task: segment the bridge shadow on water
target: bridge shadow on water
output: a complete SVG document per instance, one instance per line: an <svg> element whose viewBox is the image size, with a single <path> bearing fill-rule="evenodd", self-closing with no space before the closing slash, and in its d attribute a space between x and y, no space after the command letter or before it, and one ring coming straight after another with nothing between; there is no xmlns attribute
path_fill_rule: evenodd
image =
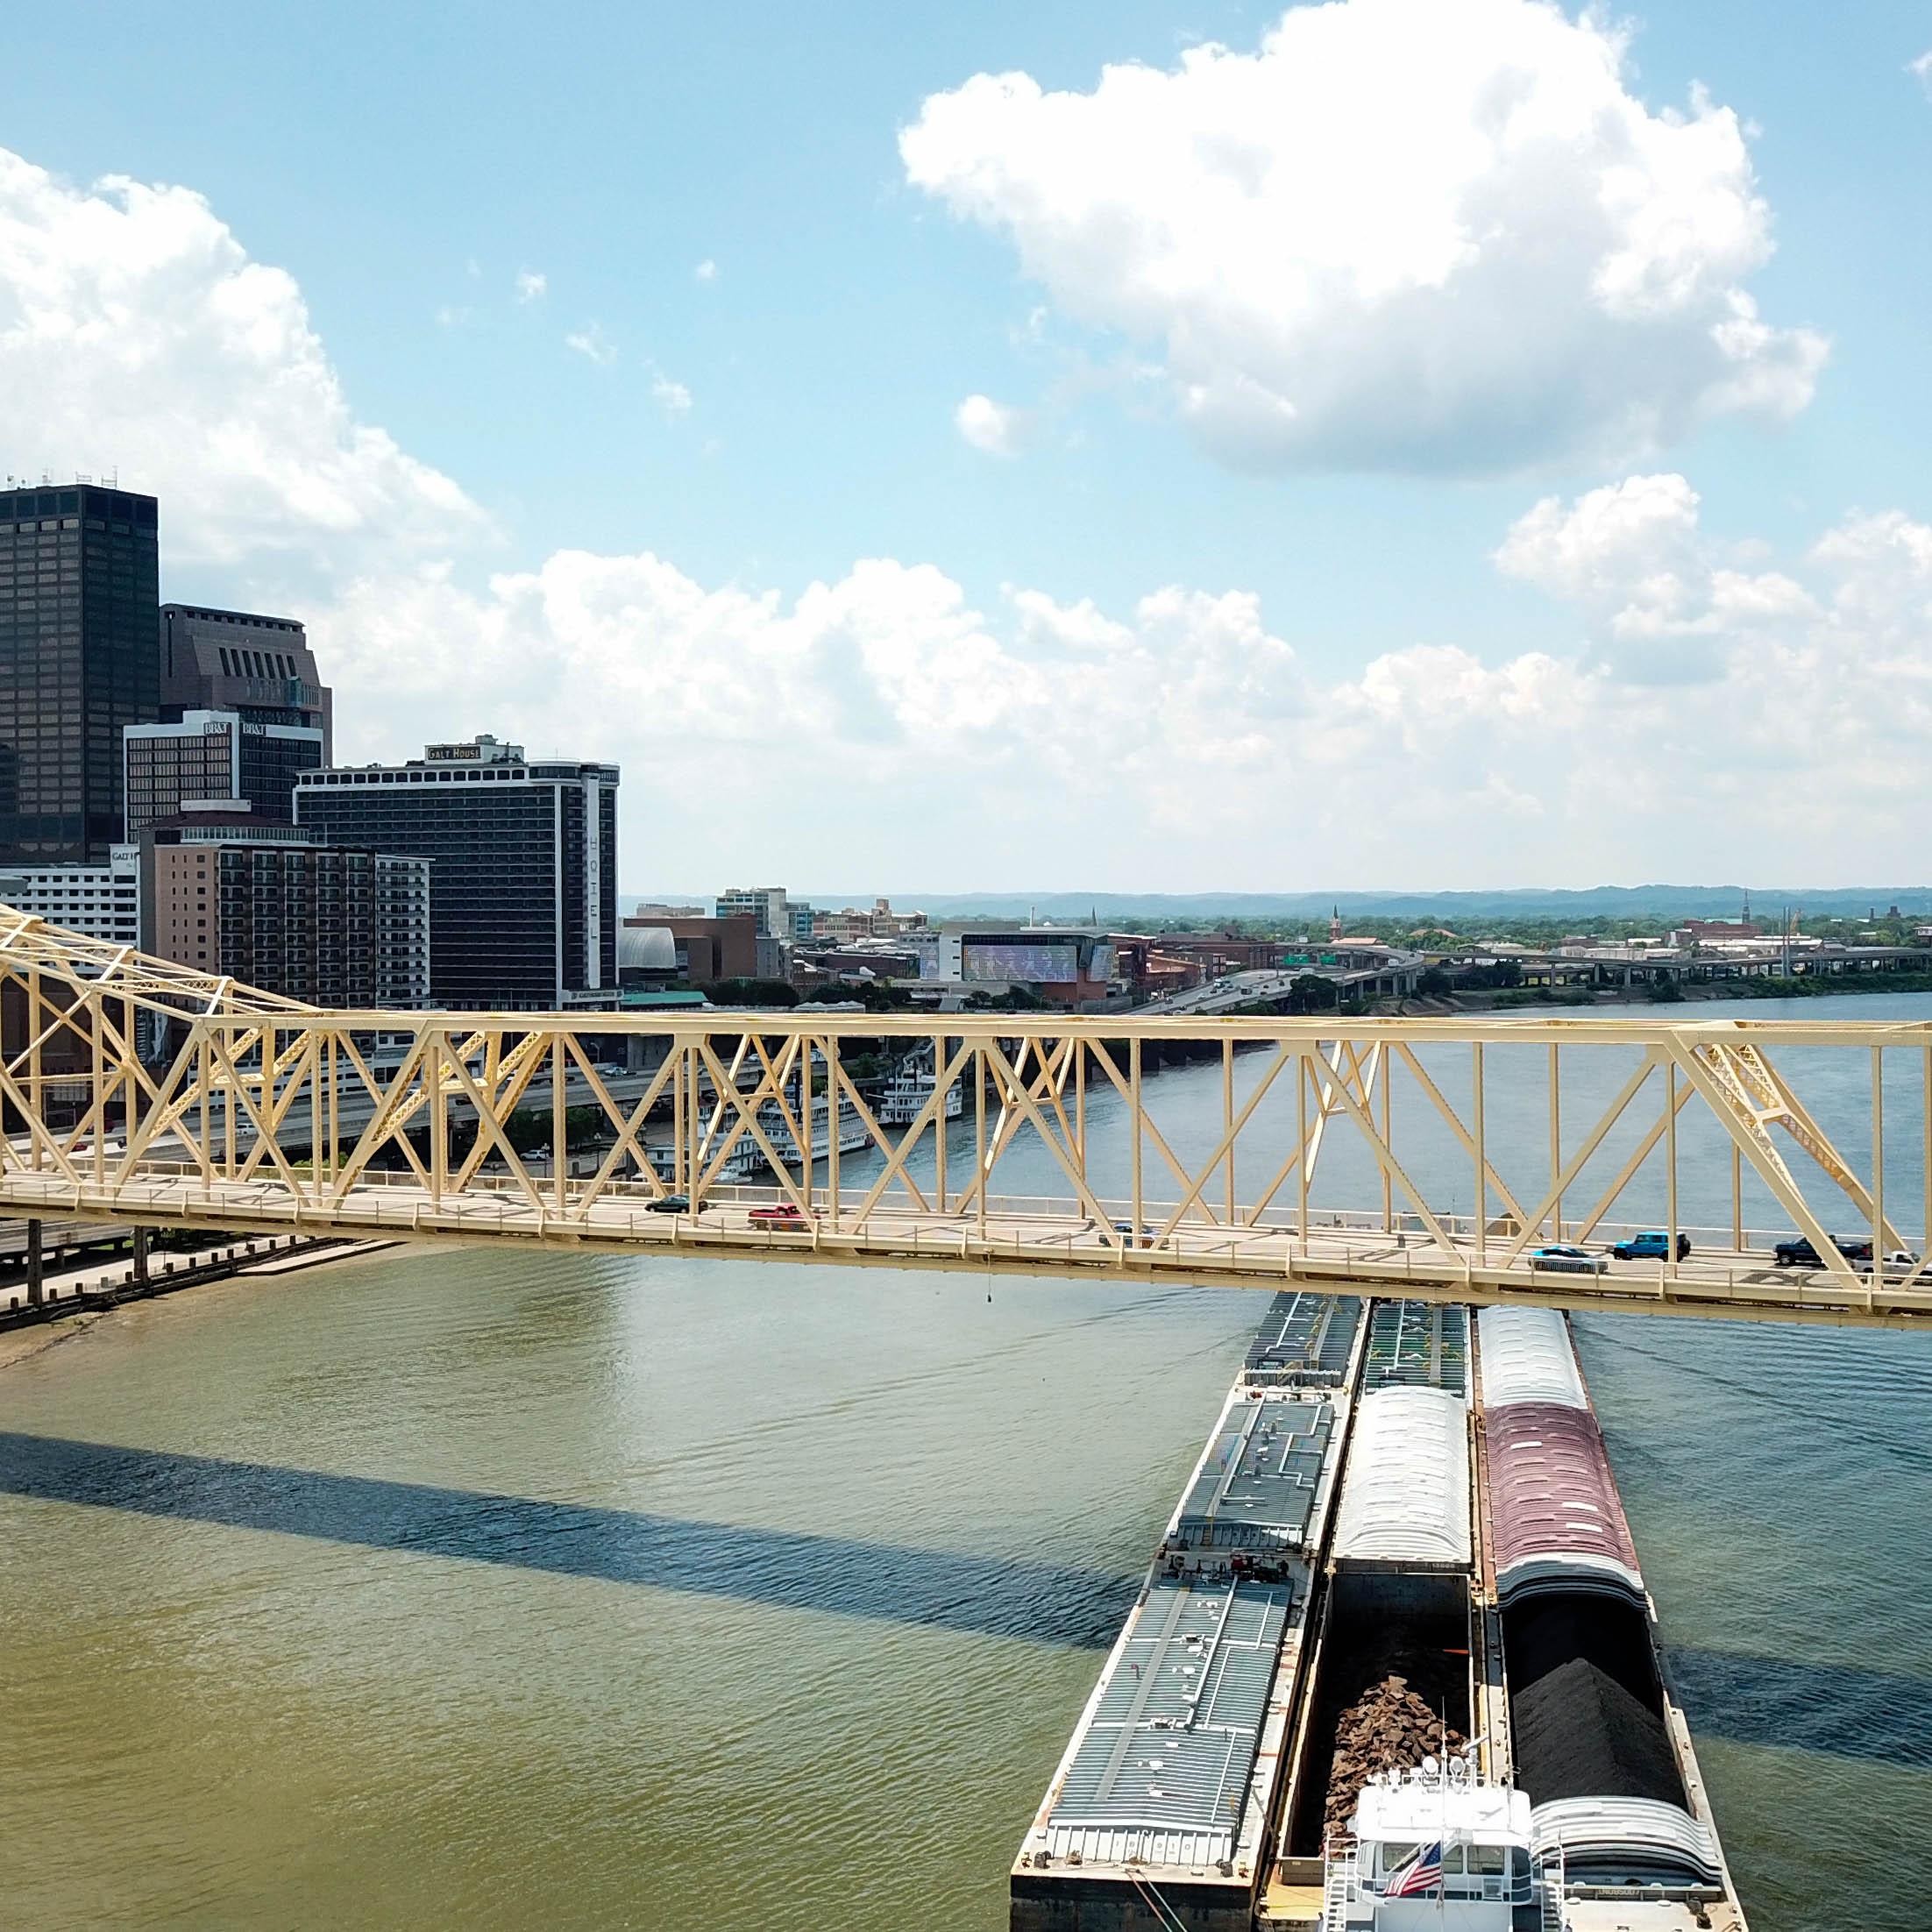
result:
<svg viewBox="0 0 1932 1932"><path fill-rule="evenodd" d="M1073 1647L1105 1649L1133 1599L1138 1580L1071 1567L337 1474L0 1431L0 1495L11 1495L682 1592Z"/></svg>
<svg viewBox="0 0 1932 1932"><path fill-rule="evenodd" d="M0 1495L8 1495L742 1601L1095 1651L1110 1645L1135 1594L1136 1580L1077 1568L161 1452L0 1431ZM1701 1650L1673 1650L1671 1665L1694 1732L1752 1744L1787 1747L1932 1771L1932 1681L1847 1666Z"/></svg>

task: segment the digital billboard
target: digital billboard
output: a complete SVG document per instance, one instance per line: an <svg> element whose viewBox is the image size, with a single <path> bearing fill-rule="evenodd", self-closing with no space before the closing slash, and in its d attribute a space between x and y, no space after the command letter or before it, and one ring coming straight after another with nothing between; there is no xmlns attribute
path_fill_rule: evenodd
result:
<svg viewBox="0 0 1932 1932"><path fill-rule="evenodd" d="M1078 978L1078 949L1077 941L1048 942L967 940L962 948L962 976L964 980L1030 983L1069 983Z"/></svg>

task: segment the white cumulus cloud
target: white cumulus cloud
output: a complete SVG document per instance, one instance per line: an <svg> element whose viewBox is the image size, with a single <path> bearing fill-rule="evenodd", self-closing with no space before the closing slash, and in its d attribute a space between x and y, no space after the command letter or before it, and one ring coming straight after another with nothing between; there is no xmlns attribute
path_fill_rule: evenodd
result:
<svg viewBox="0 0 1932 1932"><path fill-rule="evenodd" d="M1681 474L1634 475L1620 484L1601 487L1566 505L1555 496L1542 500L1514 524L1494 558L1500 570L1608 616L1612 629L1621 633L1679 630L1701 622L1708 610L1710 572L1699 536L1699 496Z"/></svg>
<svg viewBox="0 0 1932 1932"><path fill-rule="evenodd" d="M325 625L331 665L399 751L434 719L448 730L451 691L507 720L505 735L627 760L625 878L650 883L652 848L671 826L681 862L732 836L721 823L690 820L693 798L728 798L731 824L755 830L742 849L798 870L828 821L857 828L869 865L915 872L950 841L1006 873L1038 869L1041 810L1065 815L1060 865L1130 870L1152 845L1184 849L1212 827L1244 832L1261 788L1280 785L1287 728L1308 701L1292 650L1266 629L1253 597L1169 589L1150 594L1119 621L1026 592L985 613L934 565L871 558L795 596L703 585L657 556L557 551L533 571L502 574L474 590L445 571L351 587Z"/></svg>
<svg viewBox="0 0 1932 1932"><path fill-rule="evenodd" d="M1011 457L1018 453L1027 424L1024 411L1000 403L980 393L964 398L955 411L954 419L958 433L975 448L989 454Z"/></svg>
<svg viewBox="0 0 1932 1932"><path fill-rule="evenodd" d="M1719 664L1713 645L1744 628L1758 631L1786 621L1813 621L1819 607L1802 586L1783 572L1742 571L1701 529L1699 495L1681 474L1637 475L1586 494L1568 506L1554 497L1543 500L1516 522L1494 558L1499 569L1580 607L1614 647L1609 661L1624 675L1642 681L1680 682L1714 675Z"/></svg>
<svg viewBox="0 0 1932 1932"><path fill-rule="evenodd" d="M336 693L341 755L389 757L477 728L623 765L622 872L628 890L743 874L822 878L827 827L835 826L849 862L881 882L1137 885L1572 883L1665 876L1910 874L1920 866L1932 786L1932 526L1897 508L1850 514L1800 554L1777 559L1714 536L1685 477L1640 473L1575 498L1532 504L1499 539L1496 565L1552 600L1539 647L1498 657L1456 626L1359 663L1318 666L1294 648L1295 618L1242 588L1157 583L1109 607L1020 585L978 600L938 562L875 556L801 588L703 582L661 555L565 550L493 574L496 536L458 487L354 416L288 274L258 263L192 193L116 181L81 191L0 153L0 447L16 465L108 468L160 496L169 593L302 616Z"/></svg>
<svg viewBox="0 0 1932 1932"><path fill-rule="evenodd" d="M1045 90L1026 74L981 75L929 99L899 142L907 178L957 214L1010 235L1024 266L1069 318L1161 347L1177 408L1208 450L1240 465L1478 470L1661 445L1707 416L1741 409L1786 416L1808 402L1827 344L1814 332L1765 324L1744 284L1772 252L1771 224L1737 115L1703 97L1655 113L1629 89L1623 35L1592 12L1574 21L1544 0L1338 0L1290 10L1251 53L1199 45L1170 70L1110 66L1090 92Z"/></svg>
<svg viewBox="0 0 1932 1932"><path fill-rule="evenodd" d="M520 303L529 303L541 299L547 293L547 273L525 268L519 271L515 278L515 286L516 299Z"/></svg>
<svg viewBox="0 0 1932 1932"><path fill-rule="evenodd" d="M1908 63L1908 70L1918 79L1927 93L1928 97L1932 97L1932 49Z"/></svg>
<svg viewBox="0 0 1932 1932"><path fill-rule="evenodd" d="M309 567L372 568L380 557L449 546L482 533L483 515L453 480L401 450L387 432L354 416L292 276L252 259L197 193L112 177L84 190L0 149L0 451L25 467L117 472L131 484L160 491L168 561L281 569L307 584Z"/></svg>
<svg viewBox="0 0 1932 1932"><path fill-rule="evenodd" d="M651 385L651 397L667 416L674 417L687 414L693 407L693 398L687 387L658 371L654 373Z"/></svg>

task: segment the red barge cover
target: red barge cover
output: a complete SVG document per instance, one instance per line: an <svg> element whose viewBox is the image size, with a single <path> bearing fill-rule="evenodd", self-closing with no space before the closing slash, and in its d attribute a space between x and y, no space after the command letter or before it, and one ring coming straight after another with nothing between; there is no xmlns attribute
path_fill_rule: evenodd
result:
<svg viewBox="0 0 1932 1932"><path fill-rule="evenodd" d="M1487 1410L1490 1505L1499 1599L1504 1602L1540 1589L1608 1590L1643 1602L1644 1588L1637 1560L1596 1420L1591 1411L1549 1403L1523 1403Z"/></svg>

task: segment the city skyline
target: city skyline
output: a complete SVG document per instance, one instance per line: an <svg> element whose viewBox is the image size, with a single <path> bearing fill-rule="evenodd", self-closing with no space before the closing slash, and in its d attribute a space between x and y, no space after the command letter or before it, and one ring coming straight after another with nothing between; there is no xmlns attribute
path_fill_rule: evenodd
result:
<svg viewBox="0 0 1932 1932"><path fill-rule="evenodd" d="M1932 665L1932 506L1911 455L1926 442L1914 329L1928 278L1911 212L1932 143L1926 25L1871 5L1753 32L1741 7L1659 7L1627 32L1523 0L1354 0L1325 10L1012 9L866 40L858 26L635 25L597 7L573 15L607 49L599 74L537 52L509 15L360 22L312 65L270 57L301 25L271 9L224 45L148 23L83 57L77 21L33 20L0 95L0 463L104 476L163 501L163 598L299 617L344 700L336 761L397 758L428 739L486 730L626 767L619 881L627 896L738 877L872 879L874 891L1449 889L1742 877L1916 878ZM571 181L500 104L513 88L598 130L606 165ZM242 85L294 136L281 154L178 103ZM614 117L627 82L654 111ZM377 153L403 187L370 195ZM510 134L486 153L470 116Z"/></svg>

